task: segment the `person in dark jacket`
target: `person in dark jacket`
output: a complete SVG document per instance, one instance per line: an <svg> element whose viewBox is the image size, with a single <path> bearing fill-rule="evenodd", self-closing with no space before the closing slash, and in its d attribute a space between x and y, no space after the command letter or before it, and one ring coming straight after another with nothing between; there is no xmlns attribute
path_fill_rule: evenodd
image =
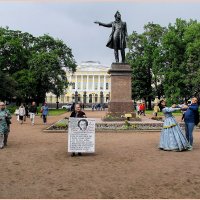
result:
<svg viewBox="0 0 200 200"><path fill-rule="evenodd" d="M37 107L35 102L32 102L32 104L29 109L29 112L32 125L34 125L34 122L35 116L37 112Z"/></svg>
<svg viewBox="0 0 200 200"><path fill-rule="evenodd" d="M192 98L192 100L191 105L190 105L185 113L184 117L185 127L186 137L190 144L190 149L188 150L192 150L193 142L193 131L195 124L195 112L199 111L198 110L198 106L197 102L198 102L197 98L193 97L195 98Z"/></svg>
<svg viewBox="0 0 200 200"><path fill-rule="evenodd" d="M82 111L81 112L81 108L80 104L76 104L75 107L75 111L73 111L70 116L70 117L81 118L86 118L86 114ZM72 152L71 156L74 157L75 156L75 152ZM80 157L82 155L79 151L78 154Z"/></svg>
<svg viewBox="0 0 200 200"><path fill-rule="evenodd" d="M81 112L81 108L80 104L76 104L75 107L75 111L72 112L70 116L71 117L81 118L85 118L86 116L86 115L82 110Z"/></svg>

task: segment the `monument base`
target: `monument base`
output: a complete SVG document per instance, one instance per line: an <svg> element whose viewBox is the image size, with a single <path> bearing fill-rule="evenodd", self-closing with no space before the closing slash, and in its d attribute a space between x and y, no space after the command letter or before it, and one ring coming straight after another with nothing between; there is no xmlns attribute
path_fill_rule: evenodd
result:
<svg viewBox="0 0 200 200"><path fill-rule="evenodd" d="M112 63L111 68L108 72L110 74L111 78L111 94L110 101L108 105L108 111L107 116L110 116L117 119L118 118L122 117L123 118L127 114L131 114L131 118L135 118L136 114L133 112L134 108L132 100L132 86L131 82L132 72L130 65L123 63Z"/></svg>
<svg viewBox="0 0 200 200"><path fill-rule="evenodd" d="M127 102L129 101L125 102L111 102L113 101L109 102L108 107L108 111L110 115L114 116L119 117L123 115L124 116L126 114L131 114L129 113L133 114L133 103L132 101L130 102L131 101Z"/></svg>

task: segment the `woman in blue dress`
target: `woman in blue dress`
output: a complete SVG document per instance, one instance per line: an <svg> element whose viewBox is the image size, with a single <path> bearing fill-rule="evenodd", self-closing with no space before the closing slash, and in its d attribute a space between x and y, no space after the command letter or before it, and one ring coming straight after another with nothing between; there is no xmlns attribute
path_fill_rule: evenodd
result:
<svg viewBox="0 0 200 200"><path fill-rule="evenodd" d="M160 106L164 114L165 118L162 131L161 132L160 140L160 144L159 148L163 150L172 151L177 151L190 150L190 146L181 128L175 119L172 114L173 111L180 110L180 108L175 108L174 106L170 107L166 107L166 103L163 99L160 103Z"/></svg>

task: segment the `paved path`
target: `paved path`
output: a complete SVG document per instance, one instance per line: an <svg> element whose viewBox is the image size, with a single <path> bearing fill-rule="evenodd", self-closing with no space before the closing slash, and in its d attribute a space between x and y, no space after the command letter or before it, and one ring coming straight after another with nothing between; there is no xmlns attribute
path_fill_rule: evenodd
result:
<svg viewBox="0 0 200 200"><path fill-rule="evenodd" d="M199 198L200 194L200 162L199 158L200 150L200 134L195 131L194 136L194 150L190 152L167 152L158 150L160 132L146 132L142 133L136 132L133 134L129 132L115 133L96 133L96 145L94 154L83 154L83 156L77 156L72 158L67 152L67 134L63 133L43 133L43 129L62 118L68 117L70 113L66 113L60 116L49 116L47 125L43 125L42 120L38 115L36 118L35 125L32 126L29 118L22 126L18 123L15 116L13 116L10 134L7 147L0 151L0 172L1 176L0 187L0 198L3 199L150 199L161 199L165 198L174 199L178 199L189 198L187 199ZM98 119L105 115L104 111L93 112L91 111L86 111L87 117L94 117ZM148 120L146 116L142 120Z"/></svg>

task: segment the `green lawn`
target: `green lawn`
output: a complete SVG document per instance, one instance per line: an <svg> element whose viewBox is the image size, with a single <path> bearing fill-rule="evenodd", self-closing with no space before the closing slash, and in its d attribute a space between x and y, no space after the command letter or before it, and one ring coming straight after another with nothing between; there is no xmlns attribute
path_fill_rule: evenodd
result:
<svg viewBox="0 0 200 200"><path fill-rule="evenodd" d="M54 116L63 114L67 112L65 109L49 109L49 116Z"/></svg>
<svg viewBox="0 0 200 200"><path fill-rule="evenodd" d="M173 112L173 115L176 116L182 116L182 114L180 110L178 111ZM146 110L145 113L148 114L153 115L153 110ZM158 112L158 116L163 116L163 113L162 112Z"/></svg>

